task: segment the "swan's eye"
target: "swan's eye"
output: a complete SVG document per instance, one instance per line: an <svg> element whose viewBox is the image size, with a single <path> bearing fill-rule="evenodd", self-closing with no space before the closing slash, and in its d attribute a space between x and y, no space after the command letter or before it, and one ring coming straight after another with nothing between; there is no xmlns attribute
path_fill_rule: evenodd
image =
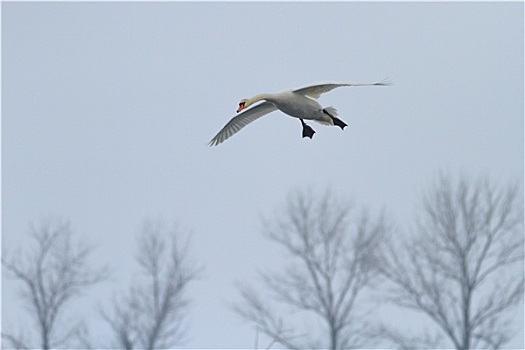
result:
<svg viewBox="0 0 525 350"><path fill-rule="evenodd" d="M244 107L245 106L245 102L240 102L239 105L239 107Z"/></svg>

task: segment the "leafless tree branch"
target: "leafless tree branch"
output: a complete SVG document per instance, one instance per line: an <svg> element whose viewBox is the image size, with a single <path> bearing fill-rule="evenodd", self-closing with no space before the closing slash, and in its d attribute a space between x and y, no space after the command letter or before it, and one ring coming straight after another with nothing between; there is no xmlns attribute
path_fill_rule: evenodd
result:
<svg viewBox="0 0 525 350"><path fill-rule="evenodd" d="M386 243L378 270L390 283L391 289L386 299L401 307L423 312L439 327L456 349L469 349L474 346L498 348L508 341L508 329L504 325L508 312L523 299L523 272L518 263L523 261L523 205L518 199L519 190L515 185L502 189L491 187L488 181L474 185L463 179L454 187L449 178L441 178L440 182L430 190L424 199L424 213L411 240ZM393 333L383 329L383 333L396 343Z"/></svg>
<svg viewBox="0 0 525 350"><path fill-rule="evenodd" d="M111 327L115 335L117 346L126 349L142 348L151 350L171 347L182 342L182 338L184 334L183 323L187 311L188 301L185 294L190 283L199 277L202 269L189 261L187 255L189 241L182 242L177 227L168 232L164 230L160 221L146 221L143 226L138 241L139 250L136 258L142 272L142 277L140 282L131 287L128 295L115 302L111 315L102 309L101 314L104 319Z"/></svg>
<svg viewBox="0 0 525 350"><path fill-rule="evenodd" d="M347 348L358 344L360 332L357 322L353 321L356 314L355 305L357 298L375 277L376 271L371 268L375 256L374 252L385 232L385 226L382 218L372 221L366 212L356 215L352 206L347 202L340 201L328 190L323 196L318 197L310 193L296 193L288 199L285 214L274 221L265 220L265 236L282 246L293 257L294 263L284 269L284 273L262 273L262 281L272 299L278 303L315 315L326 324L327 330L328 347L332 349ZM282 321L254 291L245 287L240 287L243 304L236 305L234 309L240 316L254 324L259 330L282 345L290 349L322 346L319 341L308 344L299 343L290 328L284 329Z"/></svg>
<svg viewBox="0 0 525 350"><path fill-rule="evenodd" d="M38 331L41 349L47 349L64 345L73 338L77 337L80 333L83 323L68 327L64 326L60 327L60 333L57 329L57 321L64 312L66 304L83 293L85 289L106 279L108 275L106 268L96 269L91 268L88 261L92 248L80 243L73 245L73 232L68 222L49 221L37 228L32 226L30 233L31 242L34 243L33 250L30 254L14 256L4 256L1 263L10 276L19 281L22 287L21 295L27 303L30 314L35 320L38 325ZM10 334L4 333L3 338L9 340L16 348L27 348L23 341Z"/></svg>

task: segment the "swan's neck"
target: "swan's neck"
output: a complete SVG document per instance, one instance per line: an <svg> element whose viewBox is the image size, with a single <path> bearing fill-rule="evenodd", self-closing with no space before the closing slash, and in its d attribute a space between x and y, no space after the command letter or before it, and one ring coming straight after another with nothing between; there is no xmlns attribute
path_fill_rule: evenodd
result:
<svg viewBox="0 0 525 350"><path fill-rule="evenodd" d="M264 93L256 95L249 99L250 103L251 104L264 100L271 100L272 96L271 95L266 93Z"/></svg>

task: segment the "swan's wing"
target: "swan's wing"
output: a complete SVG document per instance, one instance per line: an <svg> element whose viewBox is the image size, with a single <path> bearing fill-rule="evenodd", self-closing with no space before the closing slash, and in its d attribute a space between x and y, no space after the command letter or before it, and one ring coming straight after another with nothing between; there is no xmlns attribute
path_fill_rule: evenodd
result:
<svg viewBox="0 0 525 350"><path fill-rule="evenodd" d="M298 89L293 91L293 92L315 99L319 98L321 94L328 92L336 88L346 86L384 86L391 85L391 82L388 80L384 80L376 83L356 83L352 84L344 83L336 83L322 84L310 86Z"/></svg>
<svg viewBox="0 0 525 350"><path fill-rule="evenodd" d="M223 142L234 134L241 130L244 127L258 118L273 111L277 109L272 103L268 102L264 102L247 110L232 118L211 140L208 145L210 146L217 145Z"/></svg>

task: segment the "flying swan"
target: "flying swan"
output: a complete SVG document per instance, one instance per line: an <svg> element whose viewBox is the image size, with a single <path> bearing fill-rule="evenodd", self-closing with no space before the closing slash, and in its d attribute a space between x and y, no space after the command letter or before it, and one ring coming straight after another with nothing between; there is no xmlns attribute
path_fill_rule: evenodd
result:
<svg viewBox="0 0 525 350"><path fill-rule="evenodd" d="M392 84L388 80L384 80L376 83L357 83L353 84L343 83L333 83L314 85L294 90L289 90L277 93L265 93L259 94L251 98L245 98L240 101L237 113L244 111L231 119L212 139L209 143L209 146L219 145L248 124L260 117L278 109L284 113L299 119L303 127L302 136L312 138L315 132L304 120L313 120L325 125L333 125L338 126L342 129L348 125L337 117L337 110L333 107L329 107L323 108L316 100L322 94L339 87L350 86L387 86ZM265 101L249 109L245 109L260 101Z"/></svg>

